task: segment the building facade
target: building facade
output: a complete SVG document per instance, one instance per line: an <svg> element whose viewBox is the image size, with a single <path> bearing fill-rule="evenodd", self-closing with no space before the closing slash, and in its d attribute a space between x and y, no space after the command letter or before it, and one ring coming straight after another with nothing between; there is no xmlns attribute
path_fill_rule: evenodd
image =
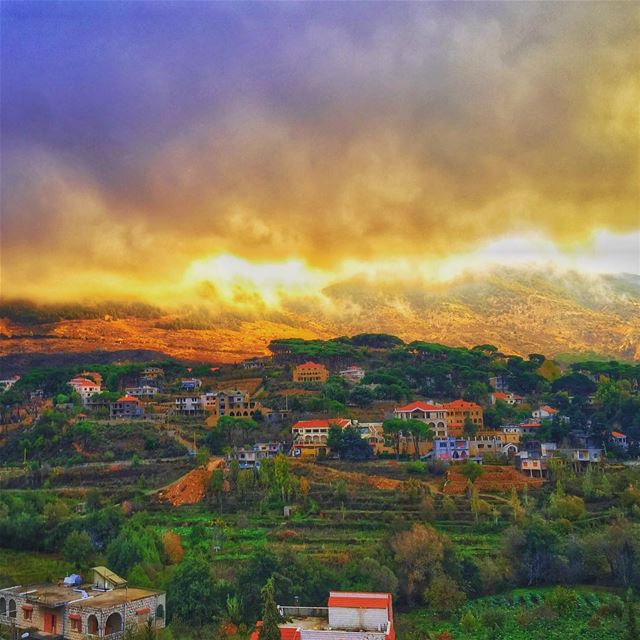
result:
<svg viewBox="0 0 640 640"><path fill-rule="evenodd" d="M394 417L405 420L415 419L427 423L433 433L435 438L448 438L447 421L447 411L444 406L420 401L417 401L401 407L394 408Z"/></svg>
<svg viewBox="0 0 640 640"><path fill-rule="evenodd" d="M104 567L95 567L92 571L92 582L83 584L73 581L56 584L38 584L12 587L0 590L0 623L31 631L30 636L45 637L55 640L82 640L88 637L122 640L127 626L145 624L151 619L154 630L164 628L166 616L166 599L165 592L129 587L126 581Z"/></svg>
<svg viewBox="0 0 640 640"><path fill-rule="evenodd" d="M329 377L329 371L325 365L309 361L294 367L292 378L293 382L306 383L325 383Z"/></svg>

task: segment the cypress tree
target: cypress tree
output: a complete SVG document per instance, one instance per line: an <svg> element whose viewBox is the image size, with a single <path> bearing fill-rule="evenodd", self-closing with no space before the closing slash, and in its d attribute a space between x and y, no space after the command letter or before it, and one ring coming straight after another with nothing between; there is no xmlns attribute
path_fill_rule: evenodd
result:
<svg viewBox="0 0 640 640"><path fill-rule="evenodd" d="M281 636L278 624L281 620L274 597L274 591L273 578L269 578L262 590L263 601L264 605L263 614L263 623L259 635L259 640L280 640Z"/></svg>

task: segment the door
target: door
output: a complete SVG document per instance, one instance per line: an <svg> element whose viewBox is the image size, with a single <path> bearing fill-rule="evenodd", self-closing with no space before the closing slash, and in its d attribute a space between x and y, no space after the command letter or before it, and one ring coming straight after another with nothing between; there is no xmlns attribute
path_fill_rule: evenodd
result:
<svg viewBox="0 0 640 640"><path fill-rule="evenodd" d="M57 615L50 613L44 613L44 631L47 633L56 634L57 619Z"/></svg>

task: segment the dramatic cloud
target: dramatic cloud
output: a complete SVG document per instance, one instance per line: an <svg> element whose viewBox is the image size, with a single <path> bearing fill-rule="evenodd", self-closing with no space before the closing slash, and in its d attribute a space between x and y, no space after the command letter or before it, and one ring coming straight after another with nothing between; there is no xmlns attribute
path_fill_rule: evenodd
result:
<svg viewBox="0 0 640 640"><path fill-rule="evenodd" d="M2 9L3 294L49 298L132 295L169 300L196 295L232 300L258 288L267 301L315 292L339 280L357 275L436 278L459 273L470 266L526 256L588 270L639 270L639 210L640 11L630 3L84 3L4 3ZM625 248L616 260L605 260L612 247Z"/></svg>

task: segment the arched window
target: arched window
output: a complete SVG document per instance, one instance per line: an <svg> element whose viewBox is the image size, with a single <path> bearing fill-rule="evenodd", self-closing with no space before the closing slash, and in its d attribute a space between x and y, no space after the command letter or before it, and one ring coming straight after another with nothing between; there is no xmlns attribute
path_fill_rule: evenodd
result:
<svg viewBox="0 0 640 640"><path fill-rule="evenodd" d="M92 614L88 617L87 626L89 635L98 635L98 621L96 616Z"/></svg>
<svg viewBox="0 0 640 640"><path fill-rule="evenodd" d="M156 611L156 615L155 617L160 619L164 619L164 608L162 604L159 604L157 607Z"/></svg>
<svg viewBox="0 0 640 640"><path fill-rule="evenodd" d="M9 617L15 618L17 617L17 613L16 604L15 600L11 599L9 602L8 609L8 613Z"/></svg>
<svg viewBox="0 0 640 640"><path fill-rule="evenodd" d="M122 631L122 618L121 614L117 612L113 612L107 619L105 625L105 637L115 633Z"/></svg>
<svg viewBox="0 0 640 640"><path fill-rule="evenodd" d="M6 600L3 596L1 599L0 597L0 615L6 615Z"/></svg>

